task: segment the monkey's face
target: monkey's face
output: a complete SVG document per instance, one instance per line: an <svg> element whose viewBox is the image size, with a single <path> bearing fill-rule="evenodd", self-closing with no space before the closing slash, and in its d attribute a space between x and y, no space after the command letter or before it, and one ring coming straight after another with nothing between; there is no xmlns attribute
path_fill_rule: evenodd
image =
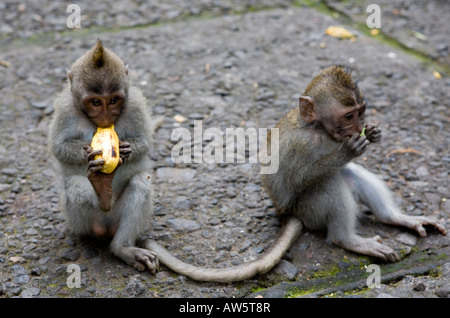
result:
<svg viewBox="0 0 450 318"><path fill-rule="evenodd" d="M351 106L344 106L337 102L333 102L332 104L327 106L325 111L321 111L318 115L318 119L322 124L325 129L332 137L334 139L338 141L343 141L356 133L360 134L362 132L364 125L364 120L366 105L364 101L361 105L357 103Z"/></svg>
<svg viewBox="0 0 450 318"><path fill-rule="evenodd" d="M84 110L86 114L89 118L96 126L104 128L110 126L116 122L120 115L125 101L126 96L123 91L119 91L112 94L94 95L89 95L84 97L82 101Z"/></svg>
<svg viewBox="0 0 450 318"><path fill-rule="evenodd" d="M128 91L128 69L117 55L108 49L104 48L101 41L97 41L96 45L90 50L81 56L73 65L68 75L71 90L76 104L96 126L103 128L109 127L117 121L125 104Z"/></svg>

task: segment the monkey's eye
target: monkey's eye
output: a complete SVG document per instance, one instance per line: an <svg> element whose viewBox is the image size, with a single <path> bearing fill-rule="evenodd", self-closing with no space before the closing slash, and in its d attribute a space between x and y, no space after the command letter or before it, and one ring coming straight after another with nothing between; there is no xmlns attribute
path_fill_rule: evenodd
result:
<svg viewBox="0 0 450 318"><path fill-rule="evenodd" d="M350 114L346 114L345 117L346 120L352 120L353 118L353 114L349 113Z"/></svg>
<svg viewBox="0 0 450 318"><path fill-rule="evenodd" d="M91 102L92 105L95 106L99 106L101 105L101 101L98 99L92 99Z"/></svg>
<svg viewBox="0 0 450 318"><path fill-rule="evenodd" d="M109 104L116 104L119 100L121 98L117 97L113 97L112 99L111 97Z"/></svg>

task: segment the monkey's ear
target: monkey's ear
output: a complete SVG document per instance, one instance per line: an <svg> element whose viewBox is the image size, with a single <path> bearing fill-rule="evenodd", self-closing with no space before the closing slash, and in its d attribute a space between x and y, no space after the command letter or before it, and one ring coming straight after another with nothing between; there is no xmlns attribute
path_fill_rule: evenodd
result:
<svg viewBox="0 0 450 318"><path fill-rule="evenodd" d="M127 65L129 64L125 65L125 73L128 77L129 68L129 65Z"/></svg>
<svg viewBox="0 0 450 318"><path fill-rule="evenodd" d="M73 75L71 70L67 69L66 68L67 77L69 78L71 85L72 83L72 79Z"/></svg>
<svg viewBox="0 0 450 318"><path fill-rule="evenodd" d="M310 96L300 96L299 101L299 107L300 115L303 120L308 123L310 123L315 120L317 119L315 108L315 104L313 100Z"/></svg>

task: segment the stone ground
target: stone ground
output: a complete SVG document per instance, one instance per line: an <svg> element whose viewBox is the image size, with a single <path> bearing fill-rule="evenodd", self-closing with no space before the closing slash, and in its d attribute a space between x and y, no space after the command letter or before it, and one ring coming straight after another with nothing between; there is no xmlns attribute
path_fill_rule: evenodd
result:
<svg viewBox="0 0 450 318"><path fill-rule="evenodd" d="M82 11L81 30L73 31L66 27L66 4L41 0L30 3L6 0L0 4L0 269L0 297L140 297L145 298L208 297L450 297L450 239L432 231L427 238L419 238L408 230L377 224L368 212L363 215L358 232L366 236L378 234L404 257L400 263L388 264L325 244L323 233L307 233L298 239L278 266L267 274L234 284L198 283L162 267L156 275L136 271L111 255L105 242L74 238L68 232L59 209L54 170L47 151L47 128L53 112L52 102L66 81L66 69L99 38L129 65L132 83L141 88L156 116L164 116L165 121L155 134L154 148L149 154L154 164L155 207L153 225L147 234L185 261L199 266L228 267L254 259L269 248L280 228L275 211L260 183L258 164L175 164L171 158L171 132L179 126L193 131L194 120L202 120L203 128L271 128L296 104L298 98L315 73L331 64L348 64L354 69L369 103L368 120L380 124L384 136L380 144L372 146L357 161L382 177L392 189L403 211L408 214L433 216L450 229L449 176L449 49L448 34L450 6L443 1L378 1L382 12L380 35L370 35L365 23L369 1L307 1L212 1L208 0L180 1L117 1L113 3L78 1ZM340 40L324 33L331 25L343 25L357 36L352 40ZM69 288L67 267L75 263L81 267L81 288ZM380 266L381 284L374 288L366 287L372 263Z"/></svg>

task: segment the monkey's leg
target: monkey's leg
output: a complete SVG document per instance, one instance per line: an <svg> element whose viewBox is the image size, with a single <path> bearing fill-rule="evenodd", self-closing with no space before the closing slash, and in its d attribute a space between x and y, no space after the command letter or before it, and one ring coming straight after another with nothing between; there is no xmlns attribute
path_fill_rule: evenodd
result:
<svg viewBox="0 0 450 318"><path fill-rule="evenodd" d="M140 271L144 271L147 267L154 274L159 266L157 257L154 253L146 249L136 247L135 243L138 238L148 227L152 213L152 186L148 173L141 173L134 175L116 203L111 212L113 218L119 222L117 231L110 245L113 254L120 258L125 262Z"/></svg>
<svg viewBox="0 0 450 318"><path fill-rule="evenodd" d="M92 234L92 228L91 226L98 214L98 198L90 182L86 177L75 175L64 179L60 198L61 202L61 209L66 219L70 231L79 236Z"/></svg>
<svg viewBox="0 0 450 318"><path fill-rule="evenodd" d="M411 216L402 214L399 208L395 203L392 194L385 184L374 174L360 166L353 163L349 163L341 170L341 174L356 196L365 204L369 207L369 208L380 221L387 224L403 226L417 231L422 238L427 235L424 226L429 225L433 226L445 236L447 233L446 229L441 225L431 218L423 216Z"/></svg>
<svg viewBox="0 0 450 318"><path fill-rule="evenodd" d="M365 238L360 236L355 233L356 220L358 211L358 206L349 187L340 175L336 174L323 182L321 186L323 190L312 196L315 203L309 205L314 208L308 212L314 215L322 213L322 217L326 220L328 229L327 240L341 247L351 251L376 257L394 262L401 260L393 249L386 245L382 244L379 235L372 238Z"/></svg>

